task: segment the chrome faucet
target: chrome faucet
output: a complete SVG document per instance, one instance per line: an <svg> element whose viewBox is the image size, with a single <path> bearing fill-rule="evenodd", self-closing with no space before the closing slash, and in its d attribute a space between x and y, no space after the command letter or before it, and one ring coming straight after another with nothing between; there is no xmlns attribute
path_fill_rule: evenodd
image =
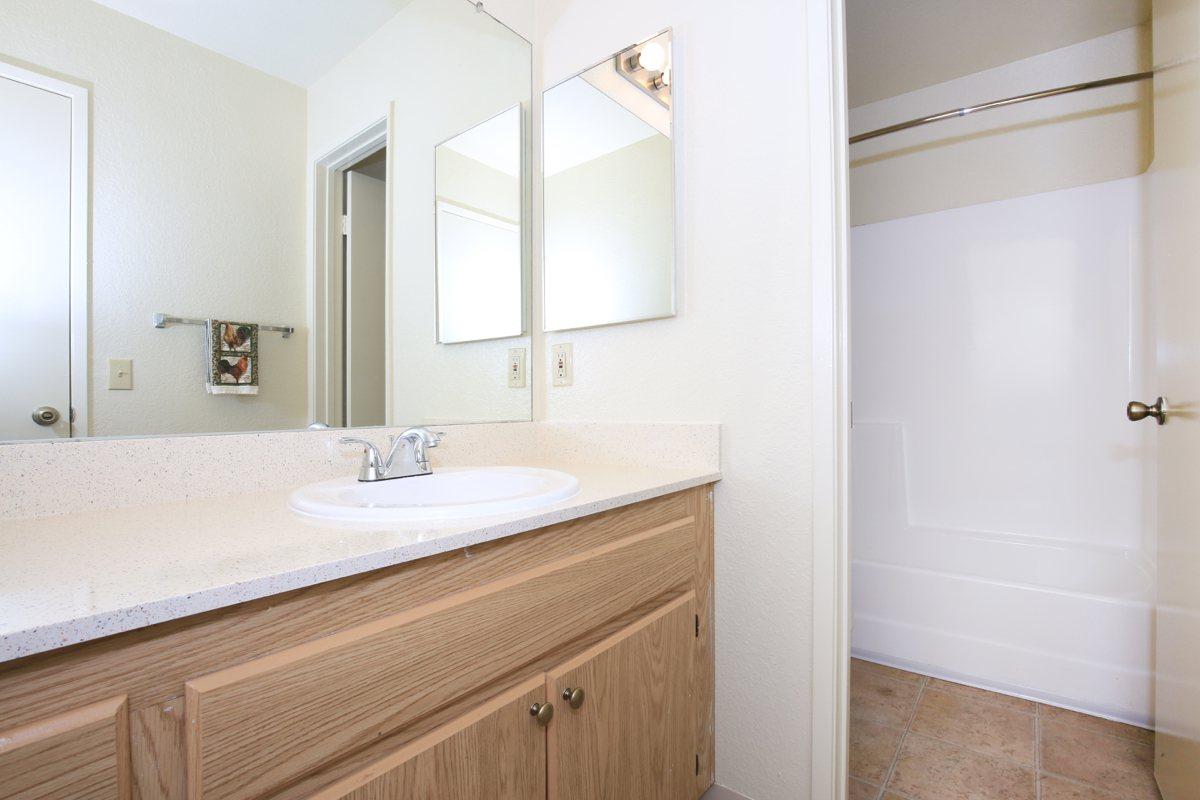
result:
<svg viewBox="0 0 1200 800"><path fill-rule="evenodd" d="M341 437L339 443L363 446L364 453L358 480L362 483L431 474L426 448L437 447L444 433L435 433L423 427L413 427L405 430L398 436L389 436L390 447L385 458L374 444L364 439L353 437ZM400 462L396 463L397 455L403 453Z"/></svg>

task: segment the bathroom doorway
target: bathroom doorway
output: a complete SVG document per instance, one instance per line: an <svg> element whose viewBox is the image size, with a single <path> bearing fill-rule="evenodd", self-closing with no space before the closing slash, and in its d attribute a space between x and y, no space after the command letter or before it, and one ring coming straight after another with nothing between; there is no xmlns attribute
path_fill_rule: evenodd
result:
<svg viewBox="0 0 1200 800"><path fill-rule="evenodd" d="M317 161L314 166L313 370L309 385L314 421L334 427L384 425L389 417L391 388L389 363L391 274L388 124L382 118Z"/></svg>
<svg viewBox="0 0 1200 800"><path fill-rule="evenodd" d="M351 166L344 172L343 281L343 425L348 427L385 425L386 366L385 335L387 164L387 150L385 146Z"/></svg>
<svg viewBox="0 0 1200 800"><path fill-rule="evenodd" d="M1200 201L1200 92L1196 91L1197 2L1059 2L1051 26L1000 1L962 7L932 0L895 5L845 0L848 157L845 376L854 403L841 460L848 514L849 651L847 797L931 800L944 796L1146 798L1194 798L1200 786L1200 689L1189 676L1200 674L1200 601L1195 582L1200 508L1189 485L1200 457L1200 425L1191 398L1200 397L1200 330L1189 300L1197 294L1192 215Z"/></svg>

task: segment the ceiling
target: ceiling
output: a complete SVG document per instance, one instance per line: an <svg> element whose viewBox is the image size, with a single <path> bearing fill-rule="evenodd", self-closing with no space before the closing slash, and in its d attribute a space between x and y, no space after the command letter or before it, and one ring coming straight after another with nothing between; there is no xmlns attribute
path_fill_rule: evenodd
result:
<svg viewBox="0 0 1200 800"><path fill-rule="evenodd" d="M521 106L515 106L445 142L443 146L510 176L519 178L521 166Z"/></svg>
<svg viewBox="0 0 1200 800"><path fill-rule="evenodd" d="M656 135L658 131L578 75L548 91L543 97L543 110L545 134L543 138L543 173L548 177Z"/></svg>
<svg viewBox="0 0 1200 800"><path fill-rule="evenodd" d="M855 107L1112 33L1149 21L1151 0L846 0L848 96L850 106Z"/></svg>
<svg viewBox="0 0 1200 800"><path fill-rule="evenodd" d="M309 86L405 6L410 0L220 0L96 0L102 4L187 40L300 86Z"/></svg>

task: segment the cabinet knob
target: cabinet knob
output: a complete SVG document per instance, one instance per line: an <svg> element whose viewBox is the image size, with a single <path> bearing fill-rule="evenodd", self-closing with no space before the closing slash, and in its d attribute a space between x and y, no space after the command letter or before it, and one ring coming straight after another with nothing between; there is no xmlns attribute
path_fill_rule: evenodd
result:
<svg viewBox="0 0 1200 800"><path fill-rule="evenodd" d="M547 702L545 703L536 703L531 706L530 713L536 720L539 725L543 727L547 726L553 718L554 710L552 703Z"/></svg>
<svg viewBox="0 0 1200 800"><path fill-rule="evenodd" d="M1162 397L1158 397L1154 404L1149 405L1136 401L1128 402L1127 409L1127 418L1131 421L1139 421L1149 417L1154 418L1159 426L1165 424L1167 411Z"/></svg>
<svg viewBox="0 0 1200 800"><path fill-rule="evenodd" d="M564 691L562 695L563 700L567 702L572 709L578 709L583 705L585 698L585 694L583 688L572 688L568 687Z"/></svg>

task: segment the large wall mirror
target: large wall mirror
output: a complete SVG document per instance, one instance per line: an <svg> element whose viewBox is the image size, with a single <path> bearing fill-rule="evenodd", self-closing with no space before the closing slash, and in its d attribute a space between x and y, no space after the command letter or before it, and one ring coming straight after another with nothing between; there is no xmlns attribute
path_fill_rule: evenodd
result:
<svg viewBox="0 0 1200 800"><path fill-rule="evenodd" d="M669 30L630 47L545 91L543 101L544 239L544 329L563 330L672 316L675 312L675 265L671 35Z"/></svg>
<svg viewBox="0 0 1200 800"><path fill-rule="evenodd" d="M365 0L293 4L256 0L180 3L169 0L57 0L9 4L0 15L0 313L8 334L0 339L0 358L10 379L0 402L0 441L331 427L523 420L531 417L531 388L508 368L515 351L529 364L531 45L470 0Z"/></svg>

